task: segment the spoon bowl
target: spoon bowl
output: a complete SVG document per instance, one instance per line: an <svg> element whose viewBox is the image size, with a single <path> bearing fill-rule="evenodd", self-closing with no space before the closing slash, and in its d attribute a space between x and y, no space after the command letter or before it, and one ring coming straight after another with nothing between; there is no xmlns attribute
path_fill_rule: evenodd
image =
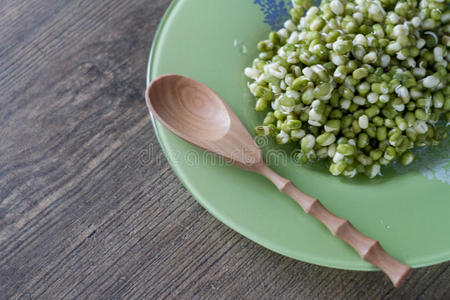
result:
<svg viewBox="0 0 450 300"><path fill-rule="evenodd" d="M179 75L168 74L163 75L152 81L146 92L146 101L150 111L160 122L178 136L194 145L223 157L243 167L248 168L263 162L261 151L241 122L230 108L215 92L205 85L195 80Z"/></svg>
<svg viewBox="0 0 450 300"><path fill-rule="evenodd" d="M182 135L194 139L198 136L202 136L203 140L213 141L218 140L226 134L230 125L230 118L224 103L213 91L202 84L192 79L176 75L164 75L153 82L149 89L148 94L149 104L157 111L160 118L163 123L178 135ZM166 100L171 98L171 102Z"/></svg>
<svg viewBox="0 0 450 300"><path fill-rule="evenodd" d="M350 222L331 213L317 199L305 194L298 189L287 179L282 177L276 173L264 163L261 151L243 125L227 104L213 91L205 85L192 79L178 75L163 75L152 81L145 94L148 107L152 115L179 137L195 145L225 158L243 169L261 174L271 181L279 190L293 199L302 207L305 212L319 220L330 230L332 234L340 238L356 250L363 259L375 265L385 272L395 286L399 286L410 274L411 267L396 260L383 249L379 242L366 236L357 230Z"/></svg>

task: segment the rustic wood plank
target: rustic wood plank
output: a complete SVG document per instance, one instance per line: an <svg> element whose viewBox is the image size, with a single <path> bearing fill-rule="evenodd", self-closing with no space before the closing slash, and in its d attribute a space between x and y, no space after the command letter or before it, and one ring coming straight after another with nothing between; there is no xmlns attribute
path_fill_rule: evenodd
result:
<svg viewBox="0 0 450 300"><path fill-rule="evenodd" d="M122 299L184 298L312 299L446 299L450 298L450 263L415 270L409 282L395 290L381 273L341 271L307 264L278 255L259 246L229 229L205 212L183 188L165 160L151 127L143 99L147 56L153 34L159 21L168 5L170 0L91 1L7 0L0 2L0 90L0 262L0 299Z"/></svg>

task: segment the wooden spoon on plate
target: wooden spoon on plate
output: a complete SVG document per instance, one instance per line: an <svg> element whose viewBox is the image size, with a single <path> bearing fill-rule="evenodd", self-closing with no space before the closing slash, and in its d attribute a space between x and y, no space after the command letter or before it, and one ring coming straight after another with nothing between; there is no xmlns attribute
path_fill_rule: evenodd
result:
<svg viewBox="0 0 450 300"><path fill-rule="evenodd" d="M148 87L145 95L147 105L152 115L166 127L175 134L186 141L203 149L223 157L243 169L261 174L271 181L279 190L293 199L302 207L305 212L319 220L330 230L332 234L340 238L354 248L364 260L380 268L390 279L396 288L410 275L411 267L400 262L389 255L377 241L366 236L357 230L349 221L336 216L328 211L319 201L305 194L295 187L289 180L282 177L276 173L265 164L261 151L249 133L227 104L213 91L204 84L184 76L167 74L159 77L152 81Z"/></svg>

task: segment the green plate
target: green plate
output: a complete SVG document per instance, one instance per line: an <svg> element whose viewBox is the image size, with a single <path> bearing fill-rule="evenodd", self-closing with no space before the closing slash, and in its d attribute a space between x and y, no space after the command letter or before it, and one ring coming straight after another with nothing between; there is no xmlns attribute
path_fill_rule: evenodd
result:
<svg viewBox="0 0 450 300"><path fill-rule="evenodd" d="M445 145L429 150L422 150L416 162L408 168L393 168L383 171L383 176L374 180L360 178L352 180L331 176L323 165L300 166L291 159L289 147L280 149L265 139L257 139L270 165L283 176L289 178L303 191L320 199L327 208L336 214L351 221L359 230L371 237L380 241L387 251L399 260L415 267L425 266L450 260L450 179L448 138ZM160 124L154 121L154 127L166 157L180 179L199 203L218 219L241 234L263 246L281 254L303 261L330 267L355 270L375 270L373 266L363 261L354 250L340 240L332 236L322 224L304 213L296 203L281 193L268 181L262 177L225 164L218 159L190 145L173 135ZM271 29L279 26L286 17L287 5L283 0L187 0L175 1L169 7L156 35L150 57L147 77L148 81L163 73L176 73L191 77L208 85L222 96L250 131L264 116L253 111L254 100L247 89L243 69L248 66L256 55L256 43L266 37Z"/></svg>

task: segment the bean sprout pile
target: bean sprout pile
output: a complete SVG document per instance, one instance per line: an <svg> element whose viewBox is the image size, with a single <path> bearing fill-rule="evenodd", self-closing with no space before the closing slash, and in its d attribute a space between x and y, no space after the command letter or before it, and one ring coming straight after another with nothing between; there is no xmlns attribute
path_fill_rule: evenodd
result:
<svg viewBox="0 0 450 300"><path fill-rule="evenodd" d="M248 85L251 92L256 98L255 111L267 113L262 124L254 129L257 136L271 136L279 144L296 143L300 151L296 158L302 163L322 159L328 160L330 174L351 177L361 173L371 178L381 174L381 168L397 160L404 165L410 164L415 159L411 149L415 147L436 146L448 135L444 125L450 121L450 88L447 84L450 79L450 17L449 0L347 0L323 0L319 6L314 6L311 0L292 0L291 17L278 32L271 32L268 39L258 43L259 57L253 60L252 66L245 69L245 74L251 81Z"/></svg>

